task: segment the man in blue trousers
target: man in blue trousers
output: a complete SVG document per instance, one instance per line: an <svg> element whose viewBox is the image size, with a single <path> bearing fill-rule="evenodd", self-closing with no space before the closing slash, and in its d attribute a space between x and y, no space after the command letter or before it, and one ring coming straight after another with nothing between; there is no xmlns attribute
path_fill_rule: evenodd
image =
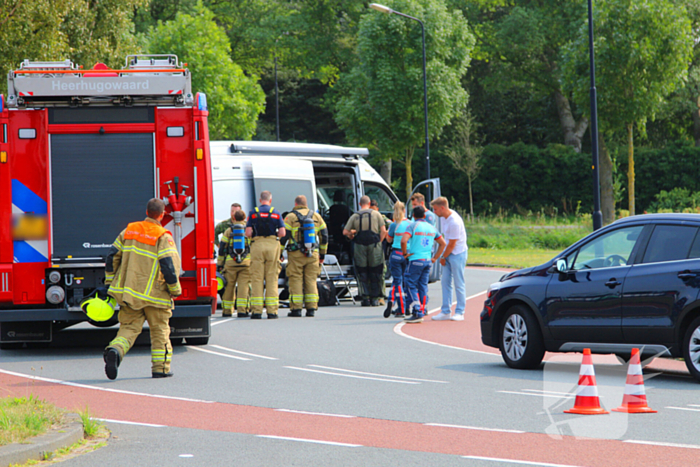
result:
<svg viewBox="0 0 700 467"><path fill-rule="evenodd" d="M414 223L409 226L403 235L401 246L402 252L408 261L405 277L410 306L408 310L412 311L412 315L404 319L408 323L421 323L425 315L428 298L428 288L429 276L432 264L440 257L446 245L445 241L437 229L427 222L425 216L426 210L422 206L418 206L413 209ZM433 242L438 242L439 247L436 254L432 256Z"/></svg>

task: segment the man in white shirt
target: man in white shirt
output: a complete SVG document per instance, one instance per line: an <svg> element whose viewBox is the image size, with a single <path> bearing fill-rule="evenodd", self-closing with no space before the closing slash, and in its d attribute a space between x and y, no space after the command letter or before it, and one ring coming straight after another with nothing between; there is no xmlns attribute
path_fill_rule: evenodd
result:
<svg viewBox="0 0 700 467"><path fill-rule="evenodd" d="M440 197L430 202L435 214L444 219L442 225L443 233L447 246L440 260L440 264L444 267L441 280L442 286L442 301L441 312L431 318L435 320L444 320L463 321L466 304L466 294L464 274L468 251L466 229L462 218L454 211L449 208L448 200L444 197ZM456 294L456 307L454 315L450 317L453 288L453 281Z"/></svg>

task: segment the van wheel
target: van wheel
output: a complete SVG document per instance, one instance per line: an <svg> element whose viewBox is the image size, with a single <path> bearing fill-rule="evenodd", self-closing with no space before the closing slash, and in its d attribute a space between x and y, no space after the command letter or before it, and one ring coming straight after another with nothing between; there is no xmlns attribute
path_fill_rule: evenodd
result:
<svg viewBox="0 0 700 467"><path fill-rule="evenodd" d="M508 311L501 324L499 345L503 359L509 367L519 369L533 369L538 367L543 359L545 351L542 335L538 322L529 310L517 304Z"/></svg>
<svg viewBox="0 0 700 467"><path fill-rule="evenodd" d="M682 343L683 355L686 365L690 373L696 380L700 381L700 317L696 317L692 322L686 332Z"/></svg>
<svg viewBox="0 0 700 467"><path fill-rule="evenodd" d="M193 346L207 345L209 340L209 337L187 337L189 338L185 338L187 345L195 345Z"/></svg>

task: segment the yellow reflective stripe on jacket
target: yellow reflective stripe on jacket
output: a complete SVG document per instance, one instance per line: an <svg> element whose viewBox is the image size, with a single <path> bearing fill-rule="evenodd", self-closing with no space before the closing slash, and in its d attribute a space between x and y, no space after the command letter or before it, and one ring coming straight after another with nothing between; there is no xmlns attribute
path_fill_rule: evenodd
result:
<svg viewBox="0 0 700 467"><path fill-rule="evenodd" d="M153 261L149 279L146 287L145 294L148 295L151 293L152 287L156 277L157 273L157 269L159 264L158 261Z"/></svg>
<svg viewBox="0 0 700 467"><path fill-rule="evenodd" d="M177 253L177 249L173 248L169 248L158 252L157 258L159 258L159 259L170 255L174 253Z"/></svg>
<svg viewBox="0 0 700 467"><path fill-rule="evenodd" d="M137 298L153 303L167 305L169 308L172 304L171 300L160 299L140 293L136 291L129 287L120 287L113 285L109 289L119 293L123 293L127 292L131 295Z"/></svg>
<svg viewBox="0 0 700 467"><path fill-rule="evenodd" d="M123 251L123 243L117 238L113 244L119 251Z"/></svg>
<svg viewBox="0 0 700 467"><path fill-rule="evenodd" d="M154 259L156 259L159 257L156 253L139 248L134 245L127 245L129 246L124 246L122 251L127 252L131 252Z"/></svg>

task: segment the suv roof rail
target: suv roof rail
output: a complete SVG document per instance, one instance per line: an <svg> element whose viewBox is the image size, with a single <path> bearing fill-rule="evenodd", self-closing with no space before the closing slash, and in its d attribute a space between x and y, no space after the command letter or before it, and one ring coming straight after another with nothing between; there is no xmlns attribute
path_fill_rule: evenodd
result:
<svg viewBox="0 0 700 467"><path fill-rule="evenodd" d="M229 151L233 154L256 154L279 155L289 155L310 154L327 155L350 156L368 156L369 152L367 148L345 147L334 145L306 143L292 143L257 141L231 141L229 142L221 142L229 145Z"/></svg>

